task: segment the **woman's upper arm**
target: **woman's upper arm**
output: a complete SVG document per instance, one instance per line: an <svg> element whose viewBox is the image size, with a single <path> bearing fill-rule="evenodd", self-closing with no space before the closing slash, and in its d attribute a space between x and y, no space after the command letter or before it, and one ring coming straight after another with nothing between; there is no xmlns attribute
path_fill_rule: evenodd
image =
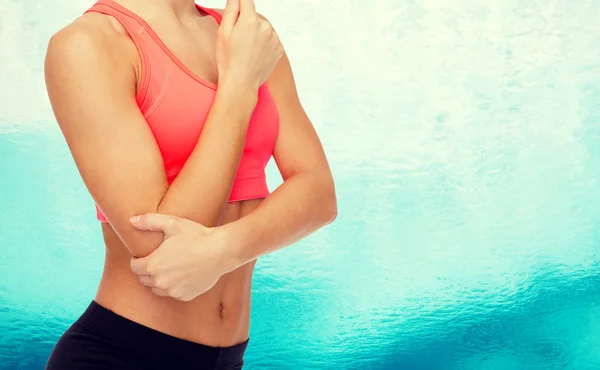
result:
<svg viewBox="0 0 600 370"><path fill-rule="evenodd" d="M284 54L267 82L270 91L276 104L280 119L280 128L274 151L274 157L284 180L299 172L322 171L324 175L331 176L329 166L321 143L317 134L300 101L289 60L286 54Z"/></svg>
<svg viewBox="0 0 600 370"><path fill-rule="evenodd" d="M118 46L122 40L87 25L76 24L59 31L50 41L46 57L45 70L47 89L55 115L84 182L95 201L132 254L138 256L150 253L162 240L161 235L146 234L134 229L128 221L131 216L156 211L159 203L168 188L161 156L151 132L136 103L135 96L135 74L132 64L127 62Z"/></svg>

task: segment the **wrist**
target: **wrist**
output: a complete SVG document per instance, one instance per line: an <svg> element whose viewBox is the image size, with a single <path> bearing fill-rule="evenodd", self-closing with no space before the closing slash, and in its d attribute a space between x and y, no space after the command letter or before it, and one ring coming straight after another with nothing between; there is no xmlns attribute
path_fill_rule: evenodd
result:
<svg viewBox="0 0 600 370"><path fill-rule="evenodd" d="M259 85L251 81L242 74L238 73L226 73L219 77L217 91L221 91L245 100L251 100L258 97Z"/></svg>
<svg viewBox="0 0 600 370"><path fill-rule="evenodd" d="M258 99L258 91L244 86L235 82L220 82L217 91L213 106L218 106L225 116L226 115L231 120L248 124L256 106Z"/></svg>
<svg viewBox="0 0 600 370"><path fill-rule="evenodd" d="M213 228L216 237L220 240L220 244L222 267L225 274L235 270L245 264L242 257L243 243L243 239L236 230L234 223L224 225Z"/></svg>

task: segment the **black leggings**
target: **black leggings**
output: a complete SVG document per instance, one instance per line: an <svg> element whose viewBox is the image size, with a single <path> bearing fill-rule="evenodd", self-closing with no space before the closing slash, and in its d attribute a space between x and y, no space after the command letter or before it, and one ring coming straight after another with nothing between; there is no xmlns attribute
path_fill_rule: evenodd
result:
<svg viewBox="0 0 600 370"><path fill-rule="evenodd" d="M180 370L205 370L236 370L242 368L244 354L248 341L226 348L211 347L177 338L157 331L134 322L115 313L92 301L81 317L65 332L56 345L46 365L46 370L105 370Z"/></svg>

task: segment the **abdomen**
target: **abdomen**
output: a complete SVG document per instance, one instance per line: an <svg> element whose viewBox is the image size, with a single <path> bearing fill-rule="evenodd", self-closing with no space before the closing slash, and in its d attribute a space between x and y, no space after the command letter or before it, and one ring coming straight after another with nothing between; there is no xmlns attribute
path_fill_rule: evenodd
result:
<svg viewBox="0 0 600 370"><path fill-rule="evenodd" d="M106 257L104 270L96 298L98 303L129 319L151 328L176 337L211 346L230 346L244 341L248 337L251 294L251 284L254 261L222 277L213 288L190 302L182 302L154 295L149 288L142 285L130 269L130 254L109 224L102 224L106 247ZM256 199L227 204L222 223L230 223L250 213L260 204L261 200Z"/></svg>

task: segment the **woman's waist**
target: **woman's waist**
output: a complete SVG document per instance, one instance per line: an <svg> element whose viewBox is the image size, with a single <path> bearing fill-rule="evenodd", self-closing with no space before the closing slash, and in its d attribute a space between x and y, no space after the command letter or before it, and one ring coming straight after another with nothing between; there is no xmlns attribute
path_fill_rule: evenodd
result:
<svg viewBox="0 0 600 370"><path fill-rule="evenodd" d="M112 261L107 257L105 268L95 300L104 307L128 319L171 336L211 346L222 347L234 345L248 338L250 306L250 292L251 266L245 266L221 278L213 288L189 302L182 302L171 298L156 296L151 290L140 283L136 275L131 272L128 263L124 264L120 261Z"/></svg>
<svg viewBox="0 0 600 370"><path fill-rule="evenodd" d="M155 295L150 289L142 284L131 270L130 263L131 255L113 230L105 226L103 231L106 248L106 254L104 271L96 298L98 303L120 315L145 326L176 337L211 346L225 347L244 341L248 337L252 272L255 262L245 265L232 272L221 277L213 288L189 302L183 302ZM256 199L228 204L223 215L223 224L235 221L256 209L262 200Z"/></svg>
<svg viewBox="0 0 600 370"><path fill-rule="evenodd" d="M71 326L61 339L62 344L56 346L63 349L62 357L70 354L63 351L72 343L78 342L85 345L97 353L103 352L112 353L122 360L131 362L127 365L131 368L164 369L195 369L209 366L217 368L233 368L240 365L243 361L243 357L248 341L241 341L237 344L232 346L208 346L178 338L152 329L121 316L93 300L80 318ZM61 354L53 354L55 360L61 357ZM93 356L93 352L89 352L88 356ZM61 367L56 364L53 368Z"/></svg>

